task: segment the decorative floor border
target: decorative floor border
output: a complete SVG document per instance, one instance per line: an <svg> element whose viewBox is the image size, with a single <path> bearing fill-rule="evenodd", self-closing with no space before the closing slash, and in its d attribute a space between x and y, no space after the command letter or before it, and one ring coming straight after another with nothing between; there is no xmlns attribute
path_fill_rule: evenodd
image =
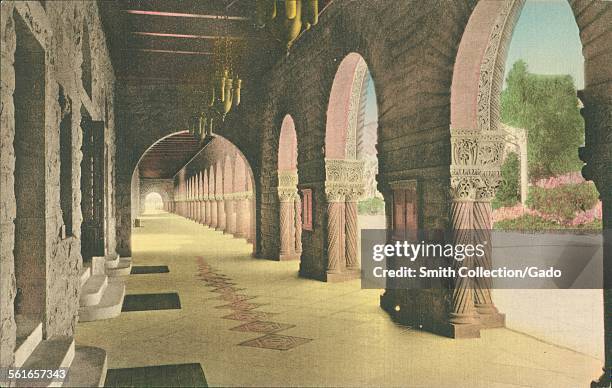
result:
<svg viewBox="0 0 612 388"><path fill-rule="evenodd" d="M228 330L234 331L260 333L265 335L242 342L236 345L285 351L312 341L312 339L278 334L276 333L295 327L295 325L271 321L270 319L275 313L255 310L266 304L252 302L258 297L238 292L246 289L238 288L231 278L224 274L217 271L202 257L197 257L198 271L197 275L201 281L205 282L205 286L214 288L212 292L219 293L219 296L206 299L222 303L214 307L218 309L226 308L234 311L230 314L223 316L222 319L242 321L243 323Z"/></svg>

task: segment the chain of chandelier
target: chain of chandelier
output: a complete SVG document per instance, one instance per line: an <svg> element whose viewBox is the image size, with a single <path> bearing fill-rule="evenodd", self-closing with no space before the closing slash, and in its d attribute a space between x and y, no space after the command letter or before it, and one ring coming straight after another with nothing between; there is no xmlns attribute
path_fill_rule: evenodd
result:
<svg viewBox="0 0 612 388"><path fill-rule="evenodd" d="M218 33L215 39L213 55L213 69L204 82L205 90L198 92L203 95L203 101L200 113L191 118L190 133L197 139L201 141L213 135L214 126L220 121L224 121L226 116L232 109L240 104L242 83L238 69L240 53L244 49L243 41L229 37L227 29L228 25L228 15L218 18L224 21L225 34ZM256 24L260 27L268 27L274 36L289 48L298 37L303 30L307 30L318 23L319 8L319 0L256 0Z"/></svg>
<svg viewBox="0 0 612 388"><path fill-rule="evenodd" d="M219 121L223 121L232 108L240 104L241 96L242 80L239 75L238 66L240 62L240 54L243 48L243 41L227 36L227 16L218 18L225 21L225 34L218 33L214 41L213 60L213 68L204 81L204 90L199 91L201 108L199 113L193 117L190 126L190 131L193 136L201 141L208 137L212 136L214 127Z"/></svg>

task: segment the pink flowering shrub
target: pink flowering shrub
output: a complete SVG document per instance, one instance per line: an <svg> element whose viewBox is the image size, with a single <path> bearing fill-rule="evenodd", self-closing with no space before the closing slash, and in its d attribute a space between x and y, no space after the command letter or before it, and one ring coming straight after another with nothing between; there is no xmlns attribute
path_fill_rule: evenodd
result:
<svg viewBox="0 0 612 388"><path fill-rule="evenodd" d="M530 189L530 193L528 201L528 208L520 204L509 207L502 207L492 211L492 221L498 227L505 225L510 227L523 225L525 220L533 226L556 225L563 228L577 228L601 225L602 213L602 205L598 198L598 193L593 183L585 181L579 172L575 172L556 177L538 180ZM531 222L538 219L542 222ZM509 222L514 220L518 222Z"/></svg>
<svg viewBox="0 0 612 388"><path fill-rule="evenodd" d="M534 186L545 189L553 189L564 185L575 184L579 184L585 182L585 179L582 177L581 172L577 171L561 175L547 178L540 179L534 182Z"/></svg>

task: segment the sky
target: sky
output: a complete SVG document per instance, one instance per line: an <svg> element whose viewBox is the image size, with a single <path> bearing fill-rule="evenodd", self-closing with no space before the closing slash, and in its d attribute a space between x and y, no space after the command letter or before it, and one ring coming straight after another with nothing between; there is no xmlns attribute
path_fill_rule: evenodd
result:
<svg viewBox="0 0 612 388"><path fill-rule="evenodd" d="M540 74L568 74L572 76L578 90L584 88L584 62L578 28L567 0L527 0L515 27L509 49L505 69L507 74L516 60L523 59L527 64L530 72ZM370 82L367 89L366 122L377 121L376 97L373 82Z"/></svg>
<svg viewBox="0 0 612 388"><path fill-rule="evenodd" d="M531 73L546 74L570 74L574 79L577 89L582 89L584 85L584 69L581 43L579 37L579 31L572 12L567 0L527 0L514 31L508 53L506 64L506 74L517 60L522 59L526 62Z"/></svg>

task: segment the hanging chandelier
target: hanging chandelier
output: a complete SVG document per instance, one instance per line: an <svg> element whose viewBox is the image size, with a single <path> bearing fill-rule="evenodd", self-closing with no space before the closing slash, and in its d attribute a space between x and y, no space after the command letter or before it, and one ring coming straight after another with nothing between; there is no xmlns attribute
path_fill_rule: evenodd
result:
<svg viewBox="0 0 612 388"><path fill-rule="evenodd" d="M269 26L272 33L289 49L294 42L303 30L307 30L318 23L319 7L319 0L257 0L256 9L256 22L259 27Z"/></svg>
<svg viewBox="0 0 612 388"><path fill-rule="evenodd" d="M228 19L227 15L217 19L225 21L223 35L218 31L214 42L213 59L213 67L204 81L204 90L195 92L199 95L201 103L200 113L193 117L190 124L190 131L195 138L201 141L213 135L214 126L220 121L224 121L226 116L232 108L240 105L241 99L242 80L239 75L238 68L240 61L240 55L243 48L243 42L228 36Z"/></svg>

